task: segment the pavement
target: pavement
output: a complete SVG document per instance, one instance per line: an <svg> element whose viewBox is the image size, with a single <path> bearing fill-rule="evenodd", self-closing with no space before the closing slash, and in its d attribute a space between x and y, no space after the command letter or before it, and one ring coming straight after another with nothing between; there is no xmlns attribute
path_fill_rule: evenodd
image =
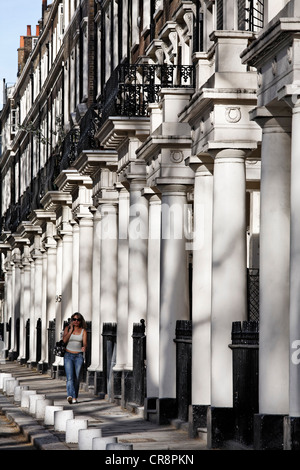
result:
<svg viewBox="0 0 300 470"><path fill-rule="evenodd" d="M190 456L192 460L195 455L199 455L198 451L208 450L205 440L201 438L190 438L186 429L179 426L175 423L164 425L157 425L145 420L142 415L121 408L118 404L110 402L106 399L102 399L85 390L80 390L78 404L69 404L66 399L66 383L64 379L54 379L48 374L41 374L34 369L23 366L16 362L8 361L0 365L0 373L8 373L18 380L20 386L25 386L48 399L52 400L54 406L62 406L64 410L73 410L74 419L80 418L88 420L88 429L101 429L102 437L116 437L118 443L130 444L133 451L147 451L149 455L175 455L174 460L181 454L182 462ZM26 407L21 407L21 401L15 401L15 395L10 394L0 389L0 413L13 422L38 450L80 450L78 443L72 443L66 442L66 431L57 430L57 426L45 424L45 420L36 418L35 414ZM177 463L171 460L159 463ZM152 465L159 462L152 461ZM192 463L189 459L186 463ZM115 464L120 462L109 462Z"/></svg>

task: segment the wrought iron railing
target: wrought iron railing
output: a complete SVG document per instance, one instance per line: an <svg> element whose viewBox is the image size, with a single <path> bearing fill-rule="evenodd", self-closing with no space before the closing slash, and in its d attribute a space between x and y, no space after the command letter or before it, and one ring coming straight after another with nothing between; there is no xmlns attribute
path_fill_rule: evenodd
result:
<svg viewBox="0 0 300 470"><path fill-rule="evenodd" d="M80 126L79 133L77 137L76 152L78 156L83 150L95 149L99 146L95 139L95 135L100 122L98 113L94 108L94 106L91 106L82 118L80 122ZM76 158L76 157L70 162L72 163Z"/></svg>
<svg viewBox="0 0 300 470"><path fill-rule="evenodd" d="M245 22L248 26L247 30L255 32L263 28L264 26L264 0L248 0L249 2L249 7L245 8L246 12L246 17Z"/></svg>
<svg viewBox="0 0 300 470"><path fill-rule="evenodd" d="M183 65L179 66L166 64L159 65L155 64L141 64L127 65L121 64L114 72L106 84L101 104L101 123L103 123L108 116L148 116L148 104L160 101L160 92L162 88L194 88L195 76L194 66L190 65Z"/></svg>
<svg viewBox="0 0 300 470"><path fill-rule="evenodd" d="M248 268L247 271L247 293L248 315L248 321L259 321L259 269Z"/></svg>
<svg viewBox="0 0 300 470"><path fill-rule="evenodd" d="M60 145L54 149L45 166L41 169L17 204L9 209L0 221L0 226L6 229L15 230L21 221L26 219L31 210L40 207L40 201L47 191L56 189L55 180L61 171L71 166L82 150L99 148L99 144L95 137L97 130L109 116L148 116L148 104L160 101L160 92L162 88L194 88L195 78L195 70L193 65L183 65L179 66L164 64L160 65L152 64L142 64L128 65L120 64L106 83L102 99L98 106L92 107L85 113L80 122L80 126L71 130L64 138Z"/></svg>

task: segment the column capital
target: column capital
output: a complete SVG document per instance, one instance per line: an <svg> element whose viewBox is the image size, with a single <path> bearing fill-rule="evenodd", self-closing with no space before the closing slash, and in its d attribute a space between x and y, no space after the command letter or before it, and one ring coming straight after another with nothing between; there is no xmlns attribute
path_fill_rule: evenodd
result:
<svg viewBox="0 0 300 470"><path fill-rule="evenodd" d="M274 131L276 128L282 132L291 132L291 113L290 109L286 106L279 105L278 107L268 108L264 106L255 108L250 112L250 120L254 120L265 132L267 129L271 129Z"/></svg>
<svg viewBox="0 0 300 470"><path fill-rule="evenodd" d="M110 200L104 200L102 201L101 201L98 207L100 211L101 216L110 214L114 214L117 213L118 207L118 201Z"/></svg>
<svg viewBox="0 0 300 470"><path fill-rule="evenodd" d="M300 110L300 88L299 84L290 84L283 86L278 92L278 100L280 101L284 101L289 107L293 109L293 112L296 109Z"/></svg>
<svg viewBox="0 0 300 470"><path fill-rule="evenodd" d="M71 195L78 186L84 186L88 189L92 189L93 185L92 178L88 175L81 174L75 169L70 169L66 170L63 170L57 178L56 177L55 184L58 186L59 190L67 193Z"/></svg>
<svg viewBox="0 0 300 470"><path fill-rule="evenodd" d="M117 169L118 161L118 154L116 150L104 149L106 150L100 149L102 150L96 149L98 150L86 150L82 151L78 158L74 161L74 166L78 171L82 175L86 175L92 178L103 168L105 168L113 170Z"/></svg>
<svg viewBox="0 0 300 470"><path fill-rule="evenodd" d="M149 187L145 187L142 191L141 194L149 200L149 202L153 203L156 202L161 202L161 193Z"/></svg>
<svg viewBox="0 0 300 470"><path fill-rule="evenodd" d="M214 160L214 164L226 162L227 163L244 163L247 157L248 152L243 149L239 149L236 148L232 149L219 149L213 153Z"/></svg>
<svg viewBox="0 0 300 470"><path fill-rule="evenodd" d="M158 184L158 188L160 189L162 196L165 195L172 195L185 196L190 189L192 185L178 184L164 184L164 182L160 183L162 184Z"/></svg>
<svg viewBox="0 0 300 470"><path fill-rule="evenodd" d="M212 156L208 153L201 153L196 155L192 155L186 158L185 161L186 166L188 166L196 173L200 173L204 175L211 175L213 172L213 160Z"/></svg>
<svg viewBox="0 0 300 470"><path fill-rule="evenodd" d="M63 205L68 205L70 208L72 205L72 196L69 194L65 193L61 191L48 191L44 197L42 198L41 203L46 210L49 211L55 211Z"/></svg>

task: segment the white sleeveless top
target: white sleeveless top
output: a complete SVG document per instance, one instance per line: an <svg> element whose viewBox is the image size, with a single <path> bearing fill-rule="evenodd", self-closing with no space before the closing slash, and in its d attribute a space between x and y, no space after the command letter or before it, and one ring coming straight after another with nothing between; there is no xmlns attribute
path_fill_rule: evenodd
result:
<svg viewBox="0 0 300 470"><path fill-rule="evenodd" d="M81 349L83 345L83 328L81 332L79 335L72 334L70 337L69 341L68 341L66 349L70 351L78 353L81 352Z"/></svg>

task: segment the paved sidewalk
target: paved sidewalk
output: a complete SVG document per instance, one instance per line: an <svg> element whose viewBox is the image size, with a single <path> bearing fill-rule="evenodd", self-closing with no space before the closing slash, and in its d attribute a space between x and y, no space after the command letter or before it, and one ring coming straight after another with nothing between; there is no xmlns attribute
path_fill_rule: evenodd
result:
<svg viewBox="0 0 300 470"><path fill-rule="evenodd" d="M145 420L137 414L125 410L116 404L97 397L85 391L80 391L78 404L70 405L66 399L66 387L65 380L52 379L48 374L41 374L32 369L14 362L8 362L0 365L0 373L11 373L14 379L18 379L20 385L28 385L30 390L34 390L38 394L43 394L53 401L53 405L60 405L65 410L73 410L74 418L83 418L88 419L88 428L96 427L102 429L102 437L110 436L117 437L119 443L131 443L134 451L187 451L207 450L206 443L199 438L195 439L189 438L186 430L178 429L172 425L156 425ZM47 426L30 414L28 409L22 409L19 402L14 403L14 396L8 396L0 389L0 411L18 425L31 442L39 449L46 450L78 450L78 444L70 444L65 442L65 433L56 431L53 426Z"/></svg>

